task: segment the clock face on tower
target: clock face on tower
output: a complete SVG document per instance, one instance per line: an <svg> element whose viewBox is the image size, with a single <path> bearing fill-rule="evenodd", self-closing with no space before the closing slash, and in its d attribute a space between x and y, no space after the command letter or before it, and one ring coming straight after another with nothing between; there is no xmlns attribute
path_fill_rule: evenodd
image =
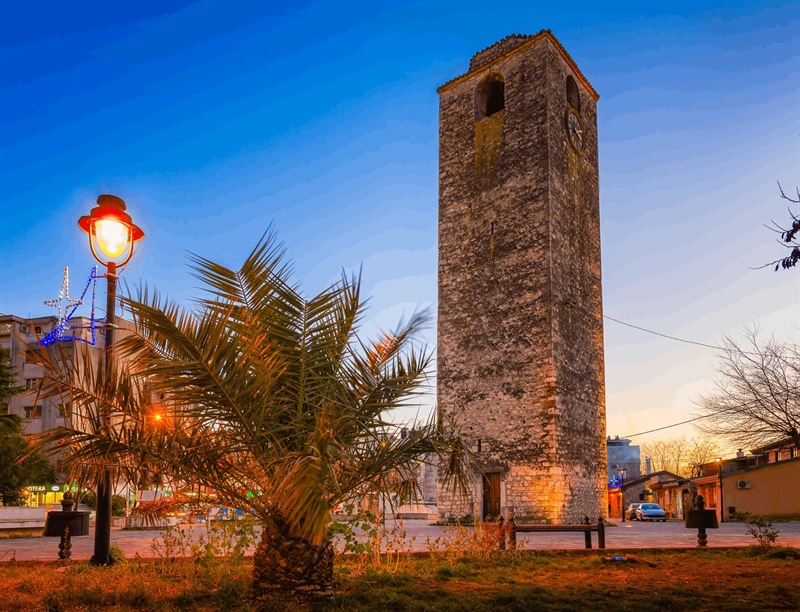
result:
<svg viewBox="0 0 800 612"><path fill-rule="evenodd" d="M571 108L567 110L566 119L566 126L568 138L571 145L577 152L582 153L585 145L583 123L579 115L575 109Z"/></svg>

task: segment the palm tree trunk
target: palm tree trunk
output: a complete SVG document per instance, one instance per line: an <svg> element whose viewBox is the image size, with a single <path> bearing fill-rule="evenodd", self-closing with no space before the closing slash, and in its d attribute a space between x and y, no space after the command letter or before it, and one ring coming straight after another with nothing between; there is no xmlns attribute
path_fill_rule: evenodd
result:
<svg viewBox="0 0 800 612"><path fill-rule="evenodd" d="M254 554L253 598L257 600L284 599L307 601L328 597L333 594L333 548L329 539L318 545L300 537L291 535L289 526L281 521L273 521L272 525L264 525L261 541Z"/></svg>

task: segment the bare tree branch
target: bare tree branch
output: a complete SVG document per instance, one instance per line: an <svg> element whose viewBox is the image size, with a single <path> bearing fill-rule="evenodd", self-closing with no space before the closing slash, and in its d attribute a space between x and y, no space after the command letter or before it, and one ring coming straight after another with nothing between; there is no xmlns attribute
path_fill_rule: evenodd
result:
<svg viewBox="0 0 800 612"><path fill-rule="evenodd" d="M646 459L651 459L651 470L656 471L666 470L682 477L687 478L699 475L698 467L703 464L714 460L720 453L720 447L712 438L698 438L688 439L684 436L672 439L654 440L640 444L640 454L644 468L646 464Z"/></svg>
<svg viewBox="0 0 800 612"><path fill-rule="evenodd" d="M718 376L716 393L701 397L698 403L700 411L708 417L697 424L696 428L709 435L718 436L738 447L752 449L783 438L791 438L796 442L800 441L800 346L795 342L782 342L772 337L762 342L757 328L747 329L740 340L726 336L723 343L724 354L717 369Z"/></svg>
<svg viewBox="0 0 800 612"><path fill-rule="evenodd" d="M774 265L776 272L779 268L788 269L797 265L800 261L800 242L798 242L798 235L800 235L800 217L794 214L790 205L788 211L791 221L790 227L786 228L779 224L773 220L774 230L780 234L779 243L784 247L790 249L789 255L766 264L759 267L761 268ZM795 205L800 203L800 188L796 188L797 194L797 199L787 196L779 182L778 183L779 190L782 198Z"/></svg>

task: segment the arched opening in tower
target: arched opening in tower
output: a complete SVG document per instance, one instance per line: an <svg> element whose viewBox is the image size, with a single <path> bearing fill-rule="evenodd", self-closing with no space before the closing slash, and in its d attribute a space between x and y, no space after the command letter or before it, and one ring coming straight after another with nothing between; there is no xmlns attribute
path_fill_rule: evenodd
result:
<svg viewBox="0 0 800 612"><path fill-rule="evenodd" d="M505 107L504 80L502 75L498 73L493 73L483 80L476 89L475 110L475 119L479 121L503 111Z"/></svg>
<svg viewBox="0 0 800 612"><path fill-rule="evenodd" d="M568 104L579 113L581 112L580 101L580 96L577 84L572 76L568 74L566 81L566 93Z"/></svg>
<svg viewBox="0 0 800 612"><path fill-rule="evenodd" d="M485 115L488 117L504 110L504 83L501 81L493 81L490 83Z"/></svg>

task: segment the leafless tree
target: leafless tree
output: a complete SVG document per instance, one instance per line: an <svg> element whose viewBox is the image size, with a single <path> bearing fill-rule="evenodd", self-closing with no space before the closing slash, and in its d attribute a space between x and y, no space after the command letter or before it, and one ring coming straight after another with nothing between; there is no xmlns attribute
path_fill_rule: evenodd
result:
<svg viewBox="0 0 800 612"><path fill-rule="evenodd" d="M763 342L756 327L745 331L741 339L725 336L722 348L724 353L717 368L718 376L716 392L702 397L698 403L701 413L708 416L696 424L697 429L709 435L718 436L736 447L752 449L782 438L789 438L800 442L800 343L789 341L780 341L773 337Z"/></svg>
<svg viewBox="0 0 800 612"><path fill-rule="evenodd" d="M644 459L650 459L651 463L651 468L653 472L665 470L682 476L683 467L685 459L684 459L687 443L685 437L670 439L659 439L640 444L640 456Z"/></svg>
<svg viewBox="0 0 800 612"><path fill-rule="evenodd" d="M640 444L640 455L643 460L650 459L652 471L658 471L665 470L686 478L699 475L698 466L713 461L720 453L719 445L713 440L709 438L697 438L687 439L684 435L678 438L654 440Z"/></svg>
<svg viewBox="0 0 800 612"><path fill-rule="evenodd" d="M693 477L701 475L700 467L715 460L716 458L721 456L721 449L719 444L711 438L705 437L693 438L688 441L688 446L686 454L686 472Z"/></svg>
<svg viewBox="0 0 800 612"><path fill-rule="evenodd" d="M790 227L786 228L772 220L772 226L766 226L780 235L778 242L790 250L787 256L766 264L763 267L774 265L776 271L781 268L788 269L800 263L800 217L793 212L791 205L795 205L800 204L800 188L796 188L797 199L787 196L778 182L781 197L790 203L788 210L789 215L791 219Z"/></svg>

